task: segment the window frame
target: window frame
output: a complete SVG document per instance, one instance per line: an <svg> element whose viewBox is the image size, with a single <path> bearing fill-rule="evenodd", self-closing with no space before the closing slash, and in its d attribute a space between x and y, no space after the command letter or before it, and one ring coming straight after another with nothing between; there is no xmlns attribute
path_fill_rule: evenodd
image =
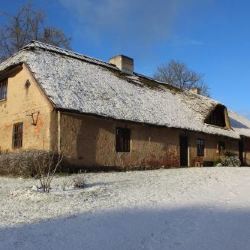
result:
<svg viewBox="0 0 250 250"><path fill-rule="evenodd" d="M23 122L20 122L13 124L12 141L12 145L13 149L18 149L23 147Z"/></svg>
<svg viewBox="0 0 250 250"><path fill-rule="evenodd" d="M115 145L116 151L117 153L122 152L130 152L131 146L131 130L128 128L116 127L116 147Z"/></svg>
<svg viewBox="0 0 250 250"><path fill-rule="evenodd" d="M7 93L8 81L7 79L4 79L0 80L0 101L5 101L7 98Z"/></svg>
<svg viewBox="0 0 250 250"><path fill-rule="evenodd" d="M200 157L204 157L205 155L205 139L199 138L196 140L196 144L197 156Z"/></svg>

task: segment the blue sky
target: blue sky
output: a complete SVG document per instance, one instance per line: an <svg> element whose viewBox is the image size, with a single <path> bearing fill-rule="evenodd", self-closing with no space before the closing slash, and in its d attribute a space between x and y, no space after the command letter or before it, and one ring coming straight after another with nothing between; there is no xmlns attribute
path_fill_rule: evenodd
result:
<svg viewBox="0 0 250 250"><path fill-rule="evenodd" d="M47 22L64 30L66 34L72 38L72 49L84 54L101 59L106 61L115 54L124 54L134 58L136 71L151 76L158 66L172 59L183 61L192 69L203 74L210 88L211 96L225 104L230 108L250 118L250 74L250 17L249 13L250 2L246 0L235 1L231 0L157 0L151 1L137 0L33 0L35 6L44 10L47 15ZM1 11L13 12L26 1L20 0L0 0Z"/></svg>

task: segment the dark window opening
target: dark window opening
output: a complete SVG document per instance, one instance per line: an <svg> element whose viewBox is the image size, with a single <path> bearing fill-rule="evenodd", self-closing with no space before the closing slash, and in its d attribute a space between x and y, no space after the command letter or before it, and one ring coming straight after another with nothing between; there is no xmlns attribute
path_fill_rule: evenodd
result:
<svg viewBox="0 0 250 250"><path fill-rule="evenodd" d="M225 114L225 107L221 105L218 105L210 114L205 121L208 125L209 124L222 127L226 127Z"/></svg>
<svg viewBox="0 0 250 250"><path fill-rule="evenodd" d="M181 135L179 139L180 143L179 141L180 147L180 166L183 167L188 166L188 137L184 135Z"/></svg>
<svg viewBox="0 0 250 250"><path fill-rule="evenodd" d="M14 149L21 148L23 143L23 123L17 123L13 125L13 147Z"/></svg>
<svg viewBox="0 0 250 250"><path fill-rule="evenodd" d="M130 129L124 128L116 128L116 152L130 152Z"/></svg>
<svg viewBox="0 0 250 250"><path fill-rule="evenodd" d="M246 160L244 156L244 153L246 149L245 148L245 142L244 138L241 138L239 142L239 156L241 163L241 165L245 165L246 164Z"/></svg>
<svg viewBox="0 0 250 250"><path fill-rule="evenodd" d="M205 146L205 140L201 139L197 139L197 156L204 156Z"/></svg>
<svg viewBox="0 0 250 250"><path fill-rule="evenodd" d="M0 81L0 100L5 100L7 96L7 82L5 79L4 81Z"/></svg>
<svg viewBox="0 0 250 250"><path fill-rule="evenodd" d="M226 148L225 143L226 142L221 141L219 142L218 143L218 150L219 154L223 154L224 153Z"/></svg>

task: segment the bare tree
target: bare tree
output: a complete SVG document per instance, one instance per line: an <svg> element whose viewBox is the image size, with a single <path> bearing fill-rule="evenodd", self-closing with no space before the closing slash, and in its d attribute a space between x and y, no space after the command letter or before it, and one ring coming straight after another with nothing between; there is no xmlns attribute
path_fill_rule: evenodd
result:
<svg viewBox="0 0 250 250"><path fill-rule="evenodd" d="M172 60L169 63L159 66L154 76L155 79L169 84L179 88L188 90L196 88L200 90L200 94L204 95L205 96L209 96L209 89L207 85L203 80L203 76L200 74L189 69L186 64L183 63L178 61Z"/></svg>
<svg viewBox="0 0 250 250"><path fill-rule="evenodd" d="M32 40L37 40L51 44L56 46L60 46L64 48L70 48L70 39L65 35L63 31L54 27L48 27L44 25L45 15L43 11L34 9L31 3L27 3L19 9L15 15L11 15L4 13L0 13L0 17L5 18L4 24L0 28L0 60L5 59L17 51Z"/></svg>

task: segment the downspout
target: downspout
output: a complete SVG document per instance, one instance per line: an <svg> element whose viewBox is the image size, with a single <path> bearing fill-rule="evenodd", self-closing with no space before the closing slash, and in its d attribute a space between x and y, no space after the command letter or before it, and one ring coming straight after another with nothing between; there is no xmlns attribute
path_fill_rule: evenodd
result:
<svg viewBox="0 0 250 250"><path fill-rule="evenodd" d="M61 152L61 112L59 111L57 111L57 146L58 154L62 153Z"/></svg>

